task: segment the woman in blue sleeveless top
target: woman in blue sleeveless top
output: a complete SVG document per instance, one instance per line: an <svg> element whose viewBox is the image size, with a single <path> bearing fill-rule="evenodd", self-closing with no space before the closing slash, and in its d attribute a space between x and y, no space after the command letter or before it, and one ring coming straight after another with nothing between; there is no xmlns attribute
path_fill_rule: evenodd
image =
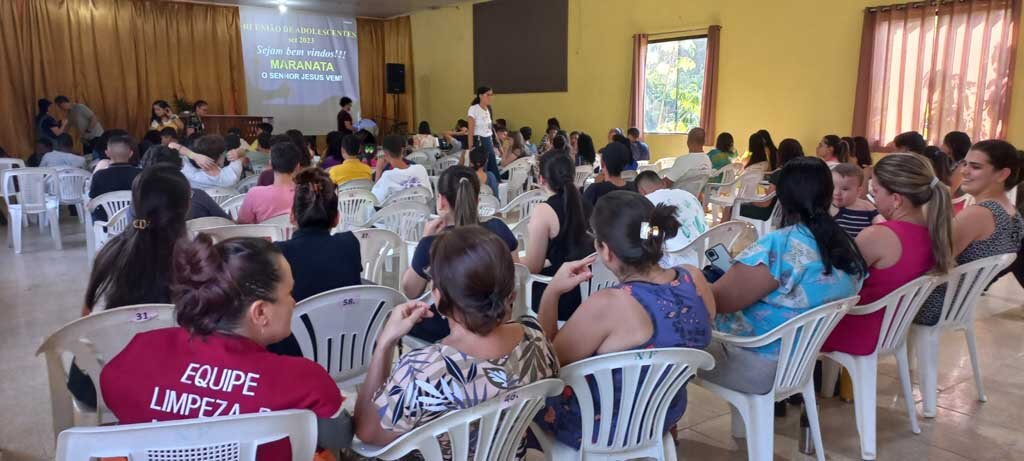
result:
<svg viewBox="0 0 1024 461"><path fill-rule="evenodd" d="M676 235L680 225L675 218L675 207L662 205L655 206L641 194L625 191L615 191L606 195L598 202L591 217L591 226L595 234L596 255L579 261L564 263L544 292L539 311L540 323L552 343L562 366L601 354L631 350L668 347L707 348L711 338L710 320L714 312L714 300L710 287L696 267L684 266L667 269L659 266L665 241ZM535 421L543 430L554 435L561 443L578 448L582 439L580 410L575 395L567 388L562 395L548 399L546 408L540 411ZM591 276L588 266L597 258L612 271L621 283L593 294L582 303L560 330L557 326L558 297L574 289ZM686 390L684 386L673 399L664 423L666 433L681 418L686 406ZM621 376L615 375L615 398L621 394Z"/></svg>

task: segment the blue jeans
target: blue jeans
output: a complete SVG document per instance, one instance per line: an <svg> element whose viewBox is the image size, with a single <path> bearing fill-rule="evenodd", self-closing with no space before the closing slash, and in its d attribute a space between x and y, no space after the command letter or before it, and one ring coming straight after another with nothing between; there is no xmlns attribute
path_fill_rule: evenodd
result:
<svg viewBox="0 0 1024 461"><path fill-rule="evenodd" d="M486 170L494 174L495 178L500 177L500 172L494 154L494 149L493 136L484 137L474 136L474 145L484 147L487 153L487 161Z"/></svg>

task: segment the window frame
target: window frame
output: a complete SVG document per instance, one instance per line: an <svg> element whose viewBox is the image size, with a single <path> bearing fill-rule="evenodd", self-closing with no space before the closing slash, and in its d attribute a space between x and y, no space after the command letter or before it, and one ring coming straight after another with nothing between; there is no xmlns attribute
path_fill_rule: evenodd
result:
<svg viewBox="0 0 1024 461"><path fill-rule="evenodd" d="M701 39L707 40L710 38L708 32L694 35L679 35L655 39L649 39L646 45L644 52L646 57L650 46L661 43ZM651 134L658 135L686 135L688 132L666 131L651 131L643 122L643 135ZM707 82L703 82L701 89L701 108L703 109L704 100L703 99L703 89ZM645 68L644 75L644 83L645 93L647 85L647 73ZM646 107L640 112L646 116ZM707 57L706 54L704 64L706 70L707 62ZM646 106L647 99L645 94L644 100L644 105Z"/></svg>

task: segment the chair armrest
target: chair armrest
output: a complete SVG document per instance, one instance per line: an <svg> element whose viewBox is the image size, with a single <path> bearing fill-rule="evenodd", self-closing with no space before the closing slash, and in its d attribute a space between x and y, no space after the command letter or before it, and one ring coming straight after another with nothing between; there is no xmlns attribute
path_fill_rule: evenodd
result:
<svg viewBox="0 0 1024 461"><path fill-rule="evenodd" d="M716 330L712 332L713 338L721 342L726 344L743 348L753 348L767 345L779 339L778 328L762 335L750 337L744 336L739 336L721 332Z"/></svg>
<svg viewBox="0 0 1024 461"><path fill-rule="evenodd" d="M850 309L846 315L850 315L859 316L870 314L880 310L886 307L891 303L885 302L885 298L882 299L868 305L858 306L854 306Z"/></svg>
<svg viewBox="0 0 1024 461"><path fill-rule="evenodd" d="M530 274L528 282L532 283L535 282L546 284L550 284L553 277L551 276L547 276L536 274Z"/></svg>

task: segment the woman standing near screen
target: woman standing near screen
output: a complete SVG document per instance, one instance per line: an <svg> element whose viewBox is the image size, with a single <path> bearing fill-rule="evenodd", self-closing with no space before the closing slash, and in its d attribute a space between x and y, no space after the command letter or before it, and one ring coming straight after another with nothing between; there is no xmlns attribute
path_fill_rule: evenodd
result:
<svg viewBox="0 0 1024 461"><path fill-rule="evenodd" d="M492 88L481 86L476 91L476 96L471 103L468 113L469 135L466 150L471 151L475 145L483 145L488 155L486 169L497 177L500 175L494 155L494 150L491 105L493 94Z"/></svg>

